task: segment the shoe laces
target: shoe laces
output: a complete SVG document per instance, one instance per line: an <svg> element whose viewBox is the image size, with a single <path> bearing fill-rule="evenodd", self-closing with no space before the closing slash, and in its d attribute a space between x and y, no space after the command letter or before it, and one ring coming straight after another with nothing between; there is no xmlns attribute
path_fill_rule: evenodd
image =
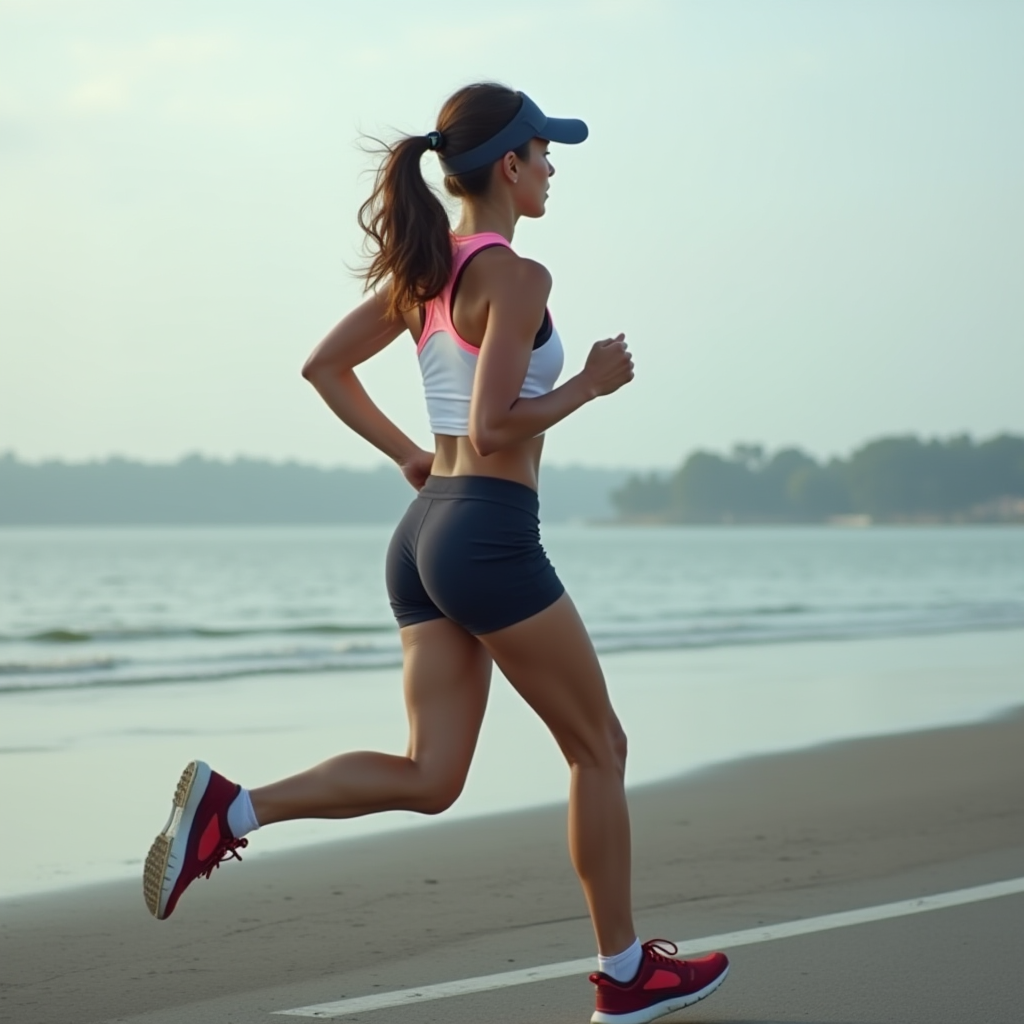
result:
<svg viewBox="0 0 1024 1024"><path fill-rule="evenodd" d="M238 853L238 849L247 847L248 839L231 837L220 842L211 855L209 865L199 874L207 879L211 879L212 871L226 861L232 859L242 860L242 856Z"/></svg>
<svg viewBox="0 0 1024 1024"><path fill-rule="evenodd" d="M659 939L651 939L641 945L642 955L651 959L656 962L669 964L678 969L681 962L672 958L678 953L678 946L669 940ZM605 979L612 981L608 976L600 972L590 974L590 981L599 985ZM625 984L616 982L616 984Z"/></svg>
<svg viewBox="0 0 1024 1024"><path fill-rule="evenodd" d="M678 954L678 946L669 940L659 939L652 939L642 944L643 953L656 962L662 962L671 963L678 967L678 962L672 958Z"/></svg>

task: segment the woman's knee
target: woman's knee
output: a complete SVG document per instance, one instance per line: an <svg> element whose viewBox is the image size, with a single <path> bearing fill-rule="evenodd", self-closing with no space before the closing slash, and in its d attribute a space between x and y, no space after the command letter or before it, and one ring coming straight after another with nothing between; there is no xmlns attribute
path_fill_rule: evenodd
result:
<svg viewBox="0 0 1024 1024"><path fill-rule="evenodd" d="M571 767L614 769L624 775L627 752L627 739L625 733L617 719L613 719L594 729L590 734L582 734L562 739L560 744L567 761Z"/></svg>
<svg viewBox="0 0 1024 1024"><path fill-rule="evenodd" d="M612 739L613 748L617 759L620 773L624 774L628 751L628 743L626 734L620 723L616 720L613 728Z"/></svg>
<svg viewBox="0 0 1024 1024"><path fill-rule="evenodd" d="M409 809L425 815L437 815L449 809L459 797L464 787L465 778L447 778L424 776L410 802Z"/></svg>

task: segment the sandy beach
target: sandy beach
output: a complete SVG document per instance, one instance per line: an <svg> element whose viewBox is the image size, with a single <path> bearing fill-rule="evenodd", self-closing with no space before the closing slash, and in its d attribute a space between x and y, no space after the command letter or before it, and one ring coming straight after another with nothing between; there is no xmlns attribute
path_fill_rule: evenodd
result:
<svg viewBox="0 0 1024 1024"><path fill-rule="evenodd" d="M142 857L166 816L170 790L188 759L201 756L230 778L251 786L266 783L346 749L404 750L407 731L398 669L358 672L260 676L188 686L164 685L7 694L0 720L0 808L0 845L4 850L0 899L139 876ZM717 764L870 735L903 733L980 721L1024 702L1024 630L1007 630L931 636L739 646L683 651L621 652L602 658L611 693L631 742L627 784L633 788L674 778ZM465 791L443 820L466 819L542 806L561 798L567 788L565 764L542 724L497 673L478 748ZM302 821L262 831L246 855L250 861L315 843L436 824L413 814L398 812L344 822ZM117 792L120 812L96 805L96 793ZM40 812L60 805L60 816ZM69 846L69 834L86 840ZM699 714L699 728L688 727Z"/></svg>
<svg viewBox="0 0 1024 1024"><path fill-rule="evenodd" d="M27 1024L60 1021L90 1022L281 1021L275 1012L303 1005L585 957L593 951L588 919L565 852L564 807L555 806L321 845L228 865L189 891L172 920L158 924L145 912L138 883L119 882L6 901L0 906L2 1019ZM1024 875L1024 713L1016 712L981 724L839 743L731 763L632 791L637 922L644 936L694 937L925 895ZM705 1021L1019 1021L1024 989L1017 967L1024 924L1024 895L736 951L733 975L717 996L678 1018ZM503 1020L579 1021L588 1019L592 1001L585 976L343 1018L396 1021Z"/></svg>

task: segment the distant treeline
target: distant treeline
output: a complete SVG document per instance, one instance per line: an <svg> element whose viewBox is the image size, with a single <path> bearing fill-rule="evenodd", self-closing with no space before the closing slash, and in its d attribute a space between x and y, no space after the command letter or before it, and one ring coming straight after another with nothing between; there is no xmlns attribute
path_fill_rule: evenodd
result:
<svg viewBox="0 0 1024 1024"><path fill-rule="evenodd" d="M835 458L823 464L796 448L783 449L769 456L760 445L738 445L728 457L700 450L690 455L674 474L632 475L611 497L621 518L636 521L695 523L753 522L819 522L840 519L887 522L1024 521L1024 438L1003 434L980 444L965 436L926 442L912 436L883 438L864 445L845 459Z"/></svg>
<svg viewBox="0 0 1024 1024"><path fill-rule="evenodd" d="M226 462L193 455L172 464L148 464L117 458L92 463L25 463L10 454L0 456L0 525L167 524L307 524L396 522L415 494L396 468L385 466L371 470L326 469L295 463L276 464L265 460L242 459ZM626 470L545 466L542 472L543 516L546 522L614 517L609 494L629 476Z"/></svg>
<svg viewBox="0 0 1024 1024"><path fill-rule="evenodd" d="M1004 435L977 444L968 437L926 441L911 437L884 438L864 445L846 458L820 462L796 448L769 454L759 445L738 445L728 457L704 451L693 452L674 473L630 474L625 470L546 466L542 470L542 518L549 523L573 520L683 523L866 522L1024 521L1024 438ZM118 458L88 463L26 463L9 454L0 456L0 525L292 524L397 522L414 493L394 467L359 470L245 459L224 462L193 455L172 464L149 464Z"/></svg>

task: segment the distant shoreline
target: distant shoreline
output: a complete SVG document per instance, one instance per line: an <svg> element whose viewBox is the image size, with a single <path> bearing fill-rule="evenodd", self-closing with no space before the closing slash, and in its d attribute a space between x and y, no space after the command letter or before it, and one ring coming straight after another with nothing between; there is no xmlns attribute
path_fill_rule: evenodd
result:
<svg viewBox="0 0 1024 1024"><path fill-rule="evenodd" d="M1024 437L1002 434L978 443L967 435L924 441L913 435L884 437L866 443L846 457L819 462L797 447L768 452L760 445L738 444L727 457L708 451L693 451L673 474L635 473L610 496L619 516L629 519L695 523L824 523L859 528L876 523L915 524L1024 522Z"/></svg>
<svg viewBox="0 0 1024 1024"><path fill-rule="evenodd" d="M692 528L696 529L719 528L823 528L839 530L865 530L885 528L952 528L975 527L1024 527L1024 516L1015 519L950 517L946 518L929 517L882 519L875 520L870 517L862 517L866 521L847 522L843 516L825 520L773 519L726 520L701 522L685 522L664 518L625 517L616 519L587 522L591 526L637 526L657 528ZM860 521L861 517L849 517Z"/></svg>
<svg viewBox="0 0 1024 1024"><path fill-rule="evenodd" d="M191 456L171 464L149 464L120 458L88 463L24 463L10 454L0 455L0 526L173 526L366 525L398 522L416 493L395 467L384 465L369 469L333 468L241 458L230 462ZM545 465L540 472L545 522L562 522L614 517L610 495L628 479L629 469Z"/></svg>
<svg viewBox="0 0 1024 1024"><path fill-rule="evenodd" d="M738 445L728 457L696 450L676 470L636 472L632 469L543 464L540 475L541 517L546 524L579 522L596 525L824 526L854 530L885 525L918 526L1024 524L1024 437L1003 434L979 443L966 436L925 442L913 436L880 438L861 447L846 458L820 463L795 447L770 454L758 445ZM0 455L0 526L350 525L397 522L415 493L394 466L383 465L368 469L334 468L247 458L224 461L192 455L173 463L155 464L117 458L85 463L23 462L10 452Z"/></svg>
<svg viewBox="0 0 1024 1024"><path fill-rule="evenodd" d="M549 520L542 515L542 526L601 528L636 528L673 530L816 529L842 531L874 531L886 529L923 529L1024 528L1024 520L975 519L971 520L957 519L883 520L854 525L828 521L764 520L705 522L682 522L665 519L636 519L626 518ZM375 527L385 528L398 522L398 515L393 519L356 520L236 521L102 521L0 522L0 533L33 530L49 531L72 530L159 530L316 529Z"/></svg>

